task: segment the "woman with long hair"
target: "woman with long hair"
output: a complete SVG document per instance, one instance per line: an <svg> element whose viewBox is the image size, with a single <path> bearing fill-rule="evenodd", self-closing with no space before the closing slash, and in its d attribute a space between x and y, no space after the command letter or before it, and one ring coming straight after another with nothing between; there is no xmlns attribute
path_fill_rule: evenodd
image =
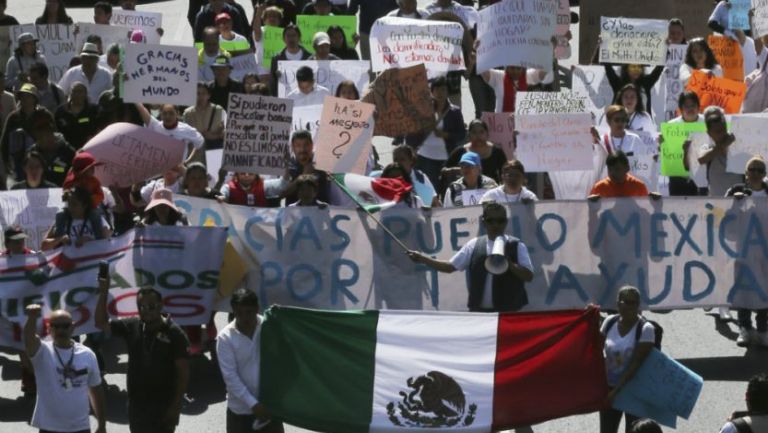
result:
<svg viewBox="0 0 768 433"><path fill-rule="evenodd" d="M684 61L680 66L679 78L684 88L685 88L694 70L706 73L711 76L722 77L724 72L718 63L713 52L704 38L695 38L690 40L687 48Z"/></svg>
<svg viewBox="0 0 768 433"><path fill-rule="evenodd" d="M331 47L330 52L338 57L342 60L360 60L358 53L354 48L348 46L345 32L339 25L333 25L326 30L331 42Z"/></svg>
<svg viewBox="0 0 768 433"><path fill-rule="evenodd" d="M72 24L73 22L72 18L66 13L66 8L63 0L46 0L46 4L43 13L35 20L35 24L39 25L52 24Z"/></svg>

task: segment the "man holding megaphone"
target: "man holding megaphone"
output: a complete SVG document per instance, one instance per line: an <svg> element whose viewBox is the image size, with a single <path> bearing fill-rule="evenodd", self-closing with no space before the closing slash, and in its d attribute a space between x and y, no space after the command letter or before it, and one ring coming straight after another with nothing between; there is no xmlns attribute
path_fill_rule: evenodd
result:
<svg viewBox="0 0 768 433"><path fill-rule="evenodd" d="M533 279L533 268L527 248L521 240L504 233L508 222L506 208L499 203L485 203L481 220L487 234L471 239L448 261L437 260L416 251L408 251L408 256L415 262L424 264L440 272L451 273L458 270L466 270L469 295L468 302L469 310L475 312L494 312L517 311L528 303L525 284Z"/></svg>

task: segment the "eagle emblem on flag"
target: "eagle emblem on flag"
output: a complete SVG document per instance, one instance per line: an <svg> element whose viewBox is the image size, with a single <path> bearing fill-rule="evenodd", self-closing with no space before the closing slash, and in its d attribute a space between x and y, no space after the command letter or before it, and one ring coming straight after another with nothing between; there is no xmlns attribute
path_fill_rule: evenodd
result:
<svg viewBox="0 0 768 433"><path fill-rule="evenodd" d="M389 419L395 426L410 427L424 427L433 428L438 427L469 426L474 422L477 409L477 405L473 403L467 406L466 397L460 385L451 377L439 371L430 371L424 375L408 378L406 382L408 389L399 392L401 399L396 402L389 402L386 407Z"/></svg>

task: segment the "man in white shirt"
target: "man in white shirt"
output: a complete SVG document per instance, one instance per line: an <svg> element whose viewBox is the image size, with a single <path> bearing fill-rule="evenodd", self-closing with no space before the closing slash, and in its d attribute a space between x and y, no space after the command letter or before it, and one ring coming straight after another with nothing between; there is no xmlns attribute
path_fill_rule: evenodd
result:
<svg viewBox="0 0 768 433"><path fill-rule="evenodd" d="M526 204L538 200L536 194L528 189L523 185L525 180L525 172L524 165L518 160L509 160L502 166L501 173L503 184L486 192L480 199L480 203L493 202L504 204L521 202Z"/></svg>
<svg viewBox="0 0 768 433"><path fill-rule="evenodd" d="M280 433L284 431L282 422L272 419L263 404L258 401L260 374L260 337L263 318L259 313L259 301L256 293L241 288L232 295L230 302L235 319L218 333L216 347L218 361L227 390L227 412L226 429L227 433L244 433L249 432Z"/></svg>
<svg viewBox="0 0 768 433"><path fill-rule="evenodd" d="M330 91L326 88L315 84L314 73L312 69L308 66L301 66L296 73L296 79L298 88L290 92L287 96L287 98L294 100L294 108L303 106L322 105L325 97L331 95Z"/></svg>
<svg viewBox="0 0 768 433"><path fill-rule="evenodd" d="M185 152L183 161L188 162L194 158L196 152L201 152L205 141L204 137L193 127L183 122L179 121L179 114L173 104L163 104L160 109L160 115L161 121L152 116L151 114L143 104L136 103L135 106L144 124L147 128L185 143Z"/></svg>
<svg viewBox="0 0 768 433"><path fill-rule="evenodd" d="M104 433L106 429L104 394L101 384L102 380L95 354L88 348L71 339L74 326L70 312L58 310L51 313L49 324L52 340L42 341L36 332L37 322L41 314L42 307L38 304L32 304L26 307L27 319L24 328L24 340L25 350L32 363L37 383L37 391L36 402L31 424L43 431L68 432L90 432L89 412L91 406L98 421L97 433Z"/></svg>
<svg viewBox="0 0 768 433"><path fill-rule="evenodd" d="M99 65L99 60L101 53L98 49L97 44L86 42L80 55L82 64L71 68L64 74L58 84L68 97L72 84L76 82L81 82L85 84L88 90L88 98L91 103L98 104L99 96L105 91L113 88L112 75L109 70Z"/></svg>

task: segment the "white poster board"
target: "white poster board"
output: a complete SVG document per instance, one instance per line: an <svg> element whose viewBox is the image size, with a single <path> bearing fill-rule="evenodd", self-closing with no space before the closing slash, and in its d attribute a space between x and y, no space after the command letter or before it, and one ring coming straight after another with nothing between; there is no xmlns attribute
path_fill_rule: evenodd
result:
<svg viewBox="0 0 768 433"><path fill-rule="evenodd" d="M142 30L148 44L161 44L161 36L158 30L162 28L162 13L145 11L130 11L117 8L113 8L110 24L119 26L126 27L132 30L137 29Z"/></svg>
<svg viewBox="0 0 768 433"><path fill-rule="evenodd" d="M183 105L190 106L195 104L196 98L197 74L197 53L194 47L135 44L128 44L125 48L125 58L124 63L127 76L124 81L124 101L129 102Z"/></svg>
<svg viewBox="0 0 768 433"><path fill-rule="evenodd" d="M335 96L338 85L343 81L348 80L353 81L361 97L368 86L370 77L369 70L371 64L367 61L341 60L334 61L280 61L277 66L280 73L278 84L278 97L284 97L292 91L298 88L296 77L296 71L303 66L308 66L314 71L315 84L326 88Z"/></svg>
<svg viewBox="0 0 768 433"><path fill-rule="evenodd" d="M516 128L519 132L517 139L516 157L525 165L527 171L533 172L587 170L592 168L592 157L593 139L590 131L591 121L589 113L572 113L565 114L516 115L515 120Z"/></svg>
<svg viewBox="0 0 768 433"><path fill-rule="evenodd" d="M636 19L616 17L601 17L601 42L599 53L600 63L654 65L664 65L666 61L666 44L668 23L666 20Z"/></svg>

